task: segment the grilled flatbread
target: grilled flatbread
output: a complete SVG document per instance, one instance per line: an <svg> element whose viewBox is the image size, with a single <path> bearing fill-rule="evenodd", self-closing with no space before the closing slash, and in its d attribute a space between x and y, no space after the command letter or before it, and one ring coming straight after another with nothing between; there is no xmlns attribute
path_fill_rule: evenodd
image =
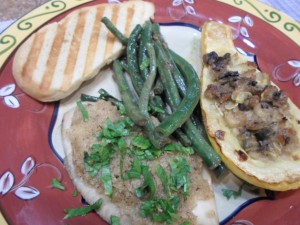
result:
<svg viewBox="0 0 300 225"><path fill-rule="evenodd" d="M141 217L139 212L143 200L135 196L135 189L143 184L142 179L122 180L120 172L120 154L116 153L110 164L113 187L113 194L111 198L104 194L104 188L98 175L93 178L86 172L84 164L84 151L90 152L91 145L97 143L96 134L99 134L107 118L114 122L120 120L120 116L115 106L108 102L102 100L96 103L88 103L85 107L89 115L89 121L84 123L81 112L78 108L74 108L65 114L62 123L62 137L65 154L66 156L64 160L66 168L76 187L85 199L85 200L91 204L100 199L104 201L97 213L109 223L112 215L119 216L122 225L162 224L150 220L150 219ZM203 167L201 158L195 154L191 156L185 156L192 169L190 176L191 180L190 195L185 202L182 198L179 207L179 219L175 220L175 224L180 224L185 221L189 221L194 225L202 224L209 225L218 224L218 220L210 176ZM178 154L169 152L163 154L155 161L146 161L155 179L156 187L156 195L162 197L166 195L162 184L155 171L159 164L167 170L169 170L169 161L175 158ZM132 162L132 158L128 156L124 158L124 171L128 171L131 167Z"/></svg>
<svg viewBox="0 0 300 225"><path fill-rule="evenodd" d="M214 147L228 168L239 177L257 186L268 189L281 191L300 188L300 110L295 106L284 92L280 91L278 87L270 80L270 76L258 70L255 63L249 62L244 56L239 54L235 48L230 26L215 22L208 22L203 26L202 39L203 68L201 79L201 107L207 132Z"/></svg>
<svg viewBox="0 0 300 225"><path fill-rule="evenodd" d="M119 4L101 4L94 6L82 8L74 11L58 22L55 22L45 26L29 37L20 47L15 55L13 65L13 74L16 82L23 91L34 98L44 102L60 100L71 94L85 81L94 77L102 67L118 57L122 53L123 47L121 43L112 35L101 21L102 17L107 16L121 32L128 36L133 29L137 24L142 23L150 18L154 16L154 6L151 2L137 1L129 1Z"/></svg>

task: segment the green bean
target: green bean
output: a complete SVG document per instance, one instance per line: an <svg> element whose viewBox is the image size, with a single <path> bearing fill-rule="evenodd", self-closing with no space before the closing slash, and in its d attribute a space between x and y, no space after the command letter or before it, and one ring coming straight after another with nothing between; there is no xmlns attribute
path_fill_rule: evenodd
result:
<svg viewBox="0 0 300 225"><path fill-rule="evenodd" d="M129 69L128 71L128 67L127 60L125 59L121 59L120 62L123 69L128 73Z"/></svg>
<svg viewBox="0 0 300 225"><path fill-rule="evenodd" d="M162 51L164 54L167 61L166 62L167 65L170 69L173 75L173 77L176 83L181 95L183 96L186 94L187 88L186 86L186 82L183 77L182 74L183 71L181 72L174 61L172 56L171 51L168 47L167 43L164 40L160 32L160 28L158 23L154 23L153 26L154 41L160 46L163 51Z"/></svg>
<svg viewBox="0 0 300 225"><path fill-rule="evenodd" d="M140 110L135 100L134 96L131 92L130 88L126 80L125 75L123 72L122 67L119 60L115 60L113 64L113 68L115 75L117 84L127 113L129 117L133 120L135 124L142 126L144 126L147 122L147 118Z"/></svg>
<svg viewBox="0 0 300 225"><path fill-rule="evenodd" d="M123 103L123 102L111 95L105 90L101 88L98 92L100 94L99 99L106 100L104 101L109 101L114 105L120 110L121 110L125 107Z"/></svg>
<svg viewBox="0 0 300 225"><path fill-rule="evenodd" d="M112 33L115 35L122 44L127 45L128 41L128 38L123 35L114 25L107 17L103 17L101 20L101 22L105 24L105 25L111 32Z"/></svg>
<svg viewBox="0 0 300 225"><path fill-rule="evenodd" d="M94 96L83 93L82 93L80 98L81 100L81 101L96 102L99 100L99 97Z"/></svg>
<svg viewBox="0 0 300 225"><path fill-rule="evenodd" d="M175 130L173 134L174 135L176 139L178 139L181 144L185 146L190 146L191 144L191 142L185 133L179 128ZM164 102L163 101L160 96L155 96L151 101L154 106L165 110ZM158 113L157 112L157 116L160 121L162 121L166 119L169 115L166 111Z"/></svg>
<svg viewBox="0 0 300 225"><path fill-rule="evenodd" d="M163 85L160 79L161 78L158 78L153 88L153 90L154 94L158 95L163 93L164 89Z"/></svg>
<svg viewBox="0 0 300 225"><path fill-rule="evenodd" d="M152 35L151 23L150 21L146 21L144 25L143 29L141 33L140 43L139 48L138 58L140 71L143 78L146 79L149 75L150 72L149 71L148 66L144 66L145 64L149 64L149 58L146 45L151 42L151 33Z"/></svg>
<svg viewBox="0 0 300 225"><path fill-rule="evenodd" d="M220 165L219 165L215 168L214 168L213 172L216 177L218 178L222 178L228 174L229 172L226 166L221 162Z"/></svg>
<svg viewBox="0 0 300 225"><path fill-rule="evenodd" d="M192 143L192 145L194 149L201 157L208 168L213 169L217 168L221 163L221 160L219 156L214 150L211 146L201 135L199 131L194 125L190 119L186 119L188 120L183 124L182 128L186 135L188 136ZM174 85L176 86L174 79L169 79L174 83L167 86L165 86L165 90L168 97L167 99L169 103L171 108L176 110L180 103L180 98L179 91L174 89ZM159 67L158 67L161 74L162 78L163 76L164 78L165 74L170 75L171 73L172 72L168 71L165 73L161 73L162 72L166 72ZM161 38L158 34L153 38L158 40ZM175 92L170 95L169 96L170 88L171 86L173 91ZM158 29L158 25L154 26L153 25L153 30ZM156 44L155 46L158 50L159 49ZM162 50L161 52L160 57L163 52ZM164 81L163 84L165 85ZM166 65L165 68L167 68Z"/></svg>
<svg viewBox="0 0 300 225"><path fill-rule="evenodd" d="M194 125L189 118L184 125L182 127L183 130L190 139L192 143L192 145L194 149L201 157L206 165L209 169L214 169L220 165L221 161L220 157L219 156L212 147L202 136L199 131Z"/></svg>
<svg viewBox="0 0 300 225"><path fill-rule="evenodd" d="M157 69L155 51L153 46L154 45L148 42L146 46L150 56L149 58L150 60L150 73L145 82L143 87L141 91L139 102L139 106L141 110L144 114L148 115L148 106L150 94L157 74Z"/></svg>
<svg viewBox="0 0 300 225"><path fill-rule="evenodd" d="M157 136L155 132L154 133L155 126L153 122L151 117L148 112L148 106L151 90L155 80L157 73L156 59L155 52L153 45L153 44L149 43L148 42L146 46L149 55L150 63L150 73L145 82L143 87L141 91L139 102L139 107L141 111L144 115L148 117L148 121L146 125L144 127L151 142L155 147L160 149L161 148L170 141L166 138L162 136Z"/></svg>
<svg viewBox="0 0 300 225"><path fill-rule="evenodd" d="M157 61L158 69L162 83L164 86L166 97L168 103L172 109L172 110L176 110L178 107L181 101L178 91L170 70L165 64L166 60L161 48L159 46L156 42L154 44L155 50L157 57Z"/></svg>
<svg viewBox="0 0 300 225"><path fill-rule="evenodd" d="M200 84L198 76L192 66L185 61L183 61L177 56L185 70L184 76L186 80L188 88L186 94L183 99L180 103L175 111L165 120L158 126L156 127L156 131L160 133L165 136L169 136L171 134L187 120L192 114L194 109L199 102L200 92ZM162 60L163 58L162 54L163 48L162 50L157 44L158 56Z"/></svg>
<svg viewBox="0 0 300 225"><path fill-rule="evenodd" d="M140 94L142 86L144 81L140 75L138 60L138 43L137 43L139 35L142 31L142 27L138 24L134 29L130 35L127 46L127 58L128 72L131 78L132 83L134 88L138 95Z"/></svg>

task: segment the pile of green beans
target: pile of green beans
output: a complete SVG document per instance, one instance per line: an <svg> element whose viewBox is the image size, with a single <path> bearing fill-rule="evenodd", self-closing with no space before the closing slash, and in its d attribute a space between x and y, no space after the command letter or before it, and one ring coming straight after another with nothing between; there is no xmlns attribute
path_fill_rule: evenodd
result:
<svg viewBox="0 0 300 225"><path fill-rule="evenodd" d="M223 165L219 156L210 145L202 122L199 115L195 114L195 108L199 106L200 90L200 84L199 77L190 63L170 49L168 47L161 34L159 24L151 21L147 21L142 25L137 25L133 30L128 38L123 35L105 16L101 21L105 24L108 29L115 35L126 48L123 55L112 63L116 82L120 91L122 100L126 109L128 116L138 125L144 128L150 140L156 148L161 148L170 141L170 135L178 140L185 146L192 146L196 152L200 155L206 166L214 172L217 177L225 174L226 169Z"/></svg>

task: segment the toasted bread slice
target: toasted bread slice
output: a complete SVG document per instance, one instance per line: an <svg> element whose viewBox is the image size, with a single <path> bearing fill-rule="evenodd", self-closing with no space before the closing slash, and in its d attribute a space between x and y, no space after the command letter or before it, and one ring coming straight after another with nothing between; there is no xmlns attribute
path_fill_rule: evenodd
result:
<svg viewBox="0 0 300 225"><path fill-rule="evenodd" d="M84 122L81 112L78 108L74 108L64 114L62 125L62 138L65 155L64 162L67 170L75 186L89 204L91 204L102 198L103 204L97 213L109 223L112 215L119 216L122 225L143 224L162 224L153 221L148 218L143 218L140 213L142 202L149 199L138 198L135 193L136 188L140 187L143 183L143 179L128 179L123 181L120 169L120 153L116 152L112 158L110 164L110 168L112 176L113 193L111 197L107 196L104 192L104 186L101 181L101 171L94 178L85 170L84 152L91 152L91 145L100 143L95 134L99 134L104 126L105 122L108 118L114 122L119 121L121 117L115 106L108 102L101 100L95 103L88 103L84 105L89 115L89 120ZM180 224L187 220L194 225L218 224L218 219L211 179L208 172L203 166L201 158L195 154L188 156L184 155L191 167L191 171L189 176L191 180L190 187L190 193L186 200L181 199L178 210L178 218L175 223ZM154 160L142 160L149 168L154 178L156 185L156 192L155 196L158 198L167 198L166 192L160 179L155 171L160 164L169 174L170 169L169 166L170 161L177 157L180 153L165 152ZM131 169L134 156L126 153L123 157L123 166L124 176Z"/></svg>
<svg viewBox="0 0 300 225"><path fill-rule="evenodd" d="M52 23L41 28L22 44L15 55L13 65L13 75L20 88L26 93L34 98L44 102L59 100L69 95L73 92L85 81L94 77L102 67L114 60L122 53L123 47L121 43L112 35L101 21L102 17L108 17L122 33L128 36L135 26L153 17L154 13L154 6L151 2L137 1L129 1L119 4L103 4L82 8L74 11L58 22Z"/></svg>
<svg viewBox="0 0 300 225"><path fill-rule="evenodd" d="M205 24L202 33L202 54L204 58L201 80L201 107L206 129L212 144L226 165L234 174L252 184L267 189L281 191L300 188L300 109L270 80L270 76L258 70L256 64L247 61L246 57L238 53L232 39L231 28L227 25L212 21ZM225 68L215 68L206 62L215 60L206 58L211 51L217 53L218 57L223 57L228 52L231 56Z"/></svg>

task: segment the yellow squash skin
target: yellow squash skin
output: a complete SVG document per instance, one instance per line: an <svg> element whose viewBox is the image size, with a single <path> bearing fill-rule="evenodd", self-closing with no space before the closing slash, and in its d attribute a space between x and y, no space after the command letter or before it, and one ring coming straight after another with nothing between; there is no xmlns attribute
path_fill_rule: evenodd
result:
<svg viewBox="0 0 300 225"><path fill-rule="evenodd" d="M203 116L205 127L212 145L222 159L225 165L237 176L251 184L263 188L276 191L283 191L300 188L300 149L295 149L291 155L281 155L276 160L254 159L247 155L240 144L236 136L232 134L231 130L227 125L222 114L213 100L207 99L204 94L207 87L212 82L211 78L210 69L203 64L201 78L201 109ZM220 57L227 53L233 55L238 53L233 43L231 29L229 26L217 22L212 21L205 23L202 32L202 56L214 50ZM290 114L294 116L291 122L297 133L298 138L300 141L300 110L289 99L290 110ZM247 60L241 54L237 57L235 57L236 63L246 62ZM218 131L222 131L224 138L218 138ZM237 154L242 152L242 156L246 156L247 160L241 160L241 154Z"/></svg>

